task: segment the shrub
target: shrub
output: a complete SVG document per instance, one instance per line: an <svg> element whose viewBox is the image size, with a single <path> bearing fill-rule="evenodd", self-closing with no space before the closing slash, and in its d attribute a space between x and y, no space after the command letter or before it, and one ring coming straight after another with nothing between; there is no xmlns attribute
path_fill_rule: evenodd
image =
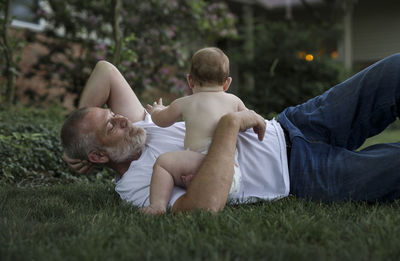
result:
<svg viewBox="0 0 400 261"><path fill-rule="evenodd" d="M15 108L7 110L0 111L0 156L2 160L0 162L0 184L15 184L19 186L27 186L46 185L77 182L86 182L96 180L103 182L108 182L112 177L111 171L102 171L90 176L75 175L62 160L62 149L59 136L61 125L64 119L62 111L56 108L46 110L21 108Z"/></svg>
<svg viewBox="0 0 400 261"><path fill-rule="evenodd" d="M274 22L265 22L256 25L255 36L254 57L252 61L248 62L242 57L234 57L240 61L243 61L240 66L241 72L251 72L254 76L254 88L250 89L243 85L240 90L240 96L244 98L246 105L265 115L271 115L271 112L279 113L286 107L299 104L313 97L322 93L342 80L342 78L345 72L342 66L338 62L331 58L331 54L334 50L333 47L329 50L330 37L335 34L335 30L321 27L306 26L298 23ZM314 56L310 56L306 57L307 53Z"/></svg>
<svg viewBox="0 0 400 261"><path fill-rule="evenodd" d="M138 95L149 89L158 88L181 95L186 90L185 76L190 53L198 43L211 45L218 39L229 39L236 36L235 17L230 13L226 4L222 2L213 3L203 0L150 0L146 1L131 0L123 2L123 10L119 13L121 32L123 36L121 50L121 59L119 63L115 64ZM66 1L62 0L45 0L43 6L47 7L38 10L38 14L46 21L46 27L43 34L28 35L50 52L41 55L26 77L43 76L48 82L50 87L54 87L55 80L60 79L57 83L59 87L65 88L69 93L80 94L92 68L100 60L111 60L116 48L113 39L113 1L77 0ZM60 28L65 29L63 34L59 34Z"/></svg>

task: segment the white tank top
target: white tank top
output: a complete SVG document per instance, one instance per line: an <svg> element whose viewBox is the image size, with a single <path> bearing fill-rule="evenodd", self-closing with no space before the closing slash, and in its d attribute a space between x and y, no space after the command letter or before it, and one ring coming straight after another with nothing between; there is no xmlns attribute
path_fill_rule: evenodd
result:
<svg viewBox="0 0 400 261"><path fill-rule="evenodd" d="M274 120L266 121L267 125L266 132L264 139L261 143L252 129L240 133L238 138L237 149L239 154L238 158L239 164L242 174L242 183L238 192L235 196L231 197L230 204L241 203L248 203L260 200L273 200L285 197L289 194L289 178L285 139L283 131L279 123ZM151 177L154 163L160 154L170 151L185 150L183 145L185 133L185 126L184 122L179 122L167 128L160 128L153 123L149 114L147 114L144 120L133 124L144 128L147 133L146 145L139 159L132 162L129 168L121 178L116 177L116 185L115 189L122 199L127 201L139 207L149 206L150 185ZM168 205L172 206L179 197L185 194L185 189L175 186Z"/></svg>

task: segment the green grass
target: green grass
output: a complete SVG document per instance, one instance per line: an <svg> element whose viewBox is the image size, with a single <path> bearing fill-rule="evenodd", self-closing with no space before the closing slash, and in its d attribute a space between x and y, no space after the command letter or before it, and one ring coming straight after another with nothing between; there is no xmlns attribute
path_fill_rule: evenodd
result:
<svg viewBox="0 0 400 261"><path fill-rule="evenodd" d="M380 143L399 142L400 142L400 129L388 129L378 135L375 136L368 139L367 140L360 149L376 144Z"/></svg>
<svg viewBox="0 0 400 261"><path fill-rule="evenodd" d="M267 202L237 207L228 207L218 215L202 212L187 214L156 216L143 216L136 209L121 201L113 190L112 186L101 184L71 184L46 187L25 189L8 186L2 187L0 193L0 260L193 260L366 260L396 260L400 254L400 200L390 204L344 203L326 204L289 198L274 202Z"/></svg>
<svg viewBox="0 0 400 261"><path fill-rule="evenodd" d="M158 216L143 216L135 208L120 200L110 184L70 184L47 187L19 188L12 186L0 186L0 261L13 260L397 260L400 255L400 200L392 203L369 204L352 202L327 204L296 199L291 197L275 202L264 202L256 204L225 208L220 214L215 215L205 212L186 214ZM400 130L389 130L381 135L368 140L366 145L382 142L400 141Z"/></svg>

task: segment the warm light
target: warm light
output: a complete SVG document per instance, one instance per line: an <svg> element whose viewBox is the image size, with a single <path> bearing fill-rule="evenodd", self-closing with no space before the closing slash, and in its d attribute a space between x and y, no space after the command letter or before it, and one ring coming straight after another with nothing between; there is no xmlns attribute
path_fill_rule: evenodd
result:
<svg viewBox="0 0 400 261"><path fill-rule="evenodd" d="M333 59L337 59L338 57L338 52L337 51L333 51L332 53L331 51L331 56Z"/></svg>
<svg viewBox="0 0 400 261"><path fill-rule="evenodd" d="M297 53L297 57L300 59L304 59L306 55L306 52L302 51L298 51Z"/></svg>
<svg viewBox="0 0 400 261"><path fill-rule="evenodd" d="M314 58L312 54L307 54L305 57L306 61L309 61L310 62L314 60Z"/></svg>

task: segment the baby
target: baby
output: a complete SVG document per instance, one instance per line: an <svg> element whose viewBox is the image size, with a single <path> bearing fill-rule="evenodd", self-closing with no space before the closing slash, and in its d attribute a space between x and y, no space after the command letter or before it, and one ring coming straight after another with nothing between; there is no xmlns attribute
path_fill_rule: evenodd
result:
<svg viewBox="0 0 400 261"><path fill-rule="evenodd" d="M208 151L214 131L221 117L228 113L247 109L242 101L234 95L226 93L233 79L229 75L229 59L220 49L213 47L198 50L192 57L190 72L187 76L188 85L193 91L192 95L176 99L167 107L163 106L162 99L153 103L153 107L147 104L146 109L151 115L153 122L160 127L167 127L184 117L186 128L184 144L185 151L168 152L159 156L153 168L150 190L150 205L141 210L146 213L159 214L166 211L174 185L187 187ZM235 157L234 176L229 195L238 192L241 181L241 175L237 160L237 151Z"/></svg>

